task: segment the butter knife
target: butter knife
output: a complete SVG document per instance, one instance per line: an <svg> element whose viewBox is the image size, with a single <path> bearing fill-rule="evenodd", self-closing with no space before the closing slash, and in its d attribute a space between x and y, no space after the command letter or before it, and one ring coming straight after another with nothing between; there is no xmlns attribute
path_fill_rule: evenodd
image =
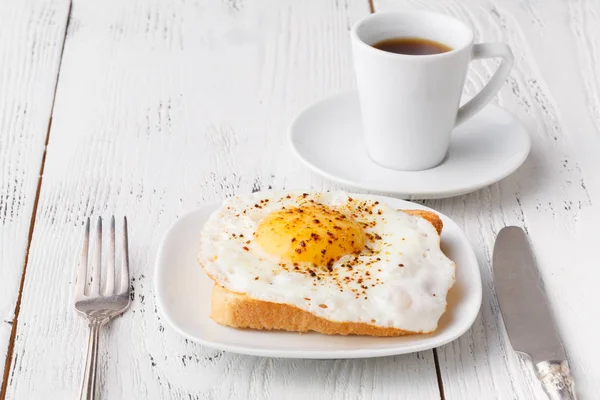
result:
<svg viewBox="0 0 600 400"><path fill-rule="evenodd" d="M501 312L511 345L515 351L529 357L545 392L550 400L576 400L573 378L570 373L565 351L549 308L543 285L525 232L520 227L511 226L501 229L495 242L493 258L494 281Z"/></svg>

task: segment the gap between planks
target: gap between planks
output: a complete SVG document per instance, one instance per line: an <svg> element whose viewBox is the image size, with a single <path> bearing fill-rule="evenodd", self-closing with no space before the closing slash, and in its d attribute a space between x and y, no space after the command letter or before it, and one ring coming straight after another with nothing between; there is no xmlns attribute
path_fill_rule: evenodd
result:
<svg viewBox="0 0 600 400"><path fill-rule="evenodd" d="M431 351L433 351L434 361L436 372L438 386L440 398L441 400L445 400L445 398L443 386L443 380L441 375L441 371L438 357L437 348L435 348Z"/></svg>
<svg viewBox="0 0 600 400"><path fill-rule="evenodd" d="M67 16L65 29L63 39L53 96L51 110L45 139L45 143L40 168L34 203L30 223L26 252L16 305L13 319L4 368L2 383L0 390L0 400L5 400L7 391L11 365L18 324L18 320L22 296L30 250L37 212L39 198L41 191L45 163L47 155L47 148L49 141L55 102L60 75L67 34L71 17L72 1L70 1Z"/></svg>

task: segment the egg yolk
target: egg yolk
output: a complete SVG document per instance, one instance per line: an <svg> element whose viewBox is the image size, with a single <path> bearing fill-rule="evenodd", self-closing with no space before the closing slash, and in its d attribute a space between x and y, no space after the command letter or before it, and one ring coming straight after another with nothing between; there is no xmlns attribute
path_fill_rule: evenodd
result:
<svg viewBox="0 0 600 400"><path fill-rule="evenodd" d="M259 223L255 236L257 242L267 253L292 262L309 262L319 266L326 266L330 268L333 263L345 255L361 251L365 244L365 235L360 225L353 219L332 208L316 203L312 203L307 205L279 210L268 215Z"/></svg>

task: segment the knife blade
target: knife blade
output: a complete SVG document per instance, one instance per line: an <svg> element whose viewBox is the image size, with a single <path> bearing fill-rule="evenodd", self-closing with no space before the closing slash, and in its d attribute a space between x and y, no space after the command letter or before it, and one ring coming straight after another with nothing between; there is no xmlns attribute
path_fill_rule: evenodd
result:
<svg viewBox="0 0 600 400"><path fill-rule="evenodd" d="M529 356L535 367L537 375L550 399L575 399L574 384L571 378L564 348L551 313L543 285L526 233L519 227L512 226L504 228L499 232L494 246L493 265L495 288L501 312L511 345L515 351Z"/></svg>

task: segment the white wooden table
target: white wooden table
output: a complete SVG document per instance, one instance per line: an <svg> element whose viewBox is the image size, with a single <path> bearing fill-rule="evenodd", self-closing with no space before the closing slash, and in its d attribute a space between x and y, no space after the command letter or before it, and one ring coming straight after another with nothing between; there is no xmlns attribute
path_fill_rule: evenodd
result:
<svg viewBox="0 0 600 400"><path fill-rule="evenodd" d="M0 323L0 366L6 365L0 399L76 399L82 372L88 326L73 310L71 296L75 264L82 237L82 223L87 216L128 215L134 298L131 310L102 333L99 387L103 399L518 399L545 398L528 368L511 351L499 313L490 266L491 250L497 230L508 223L524 226L530 234L582 400L600 397L600 260L598 256L600 209L600 2L592 0L379 0L270 0L73 0L1 0L0 5ZM311 188L318 191L338 187L309 172L293 158L285 142L286 124L305 106L321 97L354 87L348 31L353 22L373 10L427 9L454 15L473 26L479 41L505 41L512 47L517 63L496 102L518 116L530 130L533 146L528 160L517 172L497 184L465 196L423 203L454 218L465 230L476 251L485 290L481 312L472 329L457 341L436 350L403 356L363 360L312 361L269 359L231 354L205 348L180 337L166 325L156 307L152 278L157 245L170 224L188 210L233 194L270 189ZM496 63L472 63L465 93L474 94L492 74Z"/></svg>

